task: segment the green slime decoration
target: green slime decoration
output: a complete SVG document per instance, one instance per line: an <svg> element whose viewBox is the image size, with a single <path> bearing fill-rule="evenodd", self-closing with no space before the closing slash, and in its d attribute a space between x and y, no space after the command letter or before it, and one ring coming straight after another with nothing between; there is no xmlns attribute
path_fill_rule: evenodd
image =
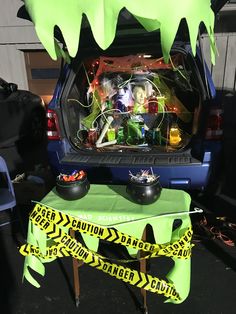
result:
<svg viewBox="0 0 236 314"><path fill-rule="evenodd" d="M172 189L162 189L160 197L155 203L148 205L140 205L130 201L127 197L126 186L114 185L91 185L89 192L86 196L78 200L70 201L66 201L59 197L55 188L44 197L41 203L63 212L66 214L81 218L92 223L115 228L119 231L141 239L143 231L147 224L151 225L156 243L163 244L172 243L180 238L183 234L191 225L191 220L188 212L190 207L191 199L189 194L183 191ZM168 299L164 302L179 304L187 298L190 288L191 259L182 260L173 257L174 264L166 276L169 282L173 283L181 298L180 302ZM23 277L38 289L40 285L34 278L31 273L31 269L42 276L45 276L45 263L52 261L54 259L43 260L39 257L28 255L25 259ZM29 225L27 239L27 243L37 246L44 255L49 244L46 233L29 221ZM82 236L88 248L93 251L97 252L99 243L99 239L83 232ZM179 227L172 231L174 220L179 219L183 222ZM128 251L131 256L137 256L137 249L127 247Z"/></svg>
<svg viewBox="0 0 236 314"><path fill-rule="evenodd" d="M185 18L188 26L190 37L190 41L193 53L195 56L197 37L200 22L204 23L210 39L211 55L212 64L215 64L215 58L216 50L214 36L214 13L211 8L211 4L210 0L145 0L95 0L91 1L69 0L25 0L25 6L35 26L36 32L40 40L53 60L64 55L54 37L54 27L58 26L62 33L70 56L74 58L78 50L79 44L81 25L83 15L86 15L91 27L95 40L100 47L105 50L110 46L115 37L118 18L120 11L125 8L140 22L147 31L160 30L162 50L165 62L168 61L171 47L173 43L181 20Z"/></svg>
<svg viewBox="0 0 236 314"><path fill-rule="evenodd" d="M93 98L91 108L91 113L87 116L84 119L83 117L82 123L87 129L94 128L94 122L99 114L101 110L101 102L100 97L97 90L95 90L93 96Z"/></svg>
<svg viewBox="0 0 236 314"><path fill-rule="evenodd" d="M177 97L174 92L174 91L170 89L167 85L159 76L155 76L153 80L154 85L156 85L161 93L163 96L164 94L164 99L160 100L163 102L158 101L160 105L161 112L164 112L164 108L165 102L168 104L174 104L178 109L179 110L175 112L178 117L183 121L186 123L190 122L192 118L192 115Z"/></svg>

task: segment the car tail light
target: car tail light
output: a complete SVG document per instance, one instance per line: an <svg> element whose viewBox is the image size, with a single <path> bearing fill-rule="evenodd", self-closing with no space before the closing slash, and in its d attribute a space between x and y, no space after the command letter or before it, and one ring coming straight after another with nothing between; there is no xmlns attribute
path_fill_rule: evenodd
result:
<svg viewBox="0 0 236 314"><path fill-rule="evenodd" d="M47 114L46 112L47 120L47 136L49 140L59 140L60 138L60 136L58 124L58 120L57 115L55 111L50 109L47 109Z"/></svg>
<svg viewBox="0 0 236 314"><path fill-rule="evenodd" d="M209 115L207 125L206 135L206 139L221 139L223 134L223 121L222 114L223 116L223 111L224 110L216 108L218 109L211 109Z"/></svg>

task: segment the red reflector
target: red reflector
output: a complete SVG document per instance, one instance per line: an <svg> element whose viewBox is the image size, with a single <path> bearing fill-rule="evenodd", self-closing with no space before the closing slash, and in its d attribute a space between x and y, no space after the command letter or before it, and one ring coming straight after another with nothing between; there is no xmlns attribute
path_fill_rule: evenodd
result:
<svg viewBox="0 0 236 314"><path fill-rule="evenodd" d="M47 118L47 136L49 140L59 140L60 138L58 123L57 115L56 114L54 110L48 109L46 114Z"/></svg>
<svg viewBox="0 0 236 314"><path fill-rule="evenodd" d="M222 116L223 112L222 109L212 109L210 112L207 125L206 138L207 139L221 139L221 138L223 134L223 130L222 125L223 127L223 121Z"/></svg>

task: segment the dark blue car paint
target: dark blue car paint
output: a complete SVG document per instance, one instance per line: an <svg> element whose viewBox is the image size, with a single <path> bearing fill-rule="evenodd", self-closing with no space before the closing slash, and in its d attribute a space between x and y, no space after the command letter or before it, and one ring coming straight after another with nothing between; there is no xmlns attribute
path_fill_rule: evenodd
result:
<svg viewBox="0 0 236 314"><path fill-rule="evenodd" d="M179 164L175 165L166 163L165 165L152 165L152 170L158 175L160 175L160 182L163 187L172 188L191 190L196 189L201 190L205 189L208 183L211 171L213 159L212 156L216 156L218 153L213 142L206 141L204 145L201 141L200 147L193 147L192 150L199 150L199 162L186 164ZM48 154L49 162L56 176L60 173L70 173L76 169L83 169L88 173L88 177L91 182L103 183L106 182L111 182L115 184L126 183L129 177L129 171L136 173L142 169L150 169L146 164L142 166L141 164L137 167L132 165L128 166L118 166L94 165L87 167L85 163L77 163L72 165L71 163L63 162L63 157L65 157L67 153L73 151L68 140L64 136L62 141L49 141L48 146ZM64 68L55 90L54 96L49 105L49 109L57 110L59 107L58 101L62 92L63 84L67 78L69 67L67 64ZM210 98L214 98L216 93L214 85L209 71L206 66L206 78L208 85L208 89ZM78 150L76 153L79 154Z"/></svg>
<svg viewBox="0 0 236 314"><path fill-rule="evenodd" d="M128 166L124 167L120 166L114 167L107 167L104 165L86 167L84 163L73 165L66 163L62 163L61 160L65 155L65 148L67 145L67 141L50 141L48 144L48 153L49 161L55 174L64 173L72 173L75 169L83 169L88 173L88 177L91 182L103 183L106 182L119 184L127 182L129 175L129 171L136 173L141 169L145 169L150 170L150 168L145 165L137 167ZM212 158L212 154L210 150L204 152L203 161L198 163L185 165L168 165L152 166L153 171L160 176L160 184L164 187L189 190L194 189L203 190L206 186L208 182ZM211 145L213 150L215 145Z"/></svg>

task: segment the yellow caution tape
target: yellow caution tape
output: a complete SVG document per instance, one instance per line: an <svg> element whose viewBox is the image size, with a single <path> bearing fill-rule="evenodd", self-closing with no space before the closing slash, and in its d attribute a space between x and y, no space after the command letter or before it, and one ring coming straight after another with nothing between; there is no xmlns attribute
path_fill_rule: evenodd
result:
<svg viewBox="0 0 236 314"><path fill-rule="evenodd" d="M21 254L25 256L30 255L34 255L46 260L46 259L50 259L60 257L60 258L70 256L64 244L58 245L53 245L49 247L46 248L46 251L44 255L40 250L40 248L30 244L24 244L26 245L22 245L20 250ZM117 262L122 263L127 263L149 259L154 257L158 257L155 255L149 254L147 255L139 258L125 259L117 259L108 257L100 256L103 260L108 260ZM171 256L167 254L164 255L171 258L173 254L177 258L181 257L182 258L186 258L190 255L193 245L190 245L190 247L185 249L186 248L175 250L174 253L173 251Z"/></svg>
<svg viewBox="0 0 236 314"><path fill-rule="evenodd" d="M45 215L40 211L38 212L33 211L30 218L35 225L46 232L47 236L57 243L57 246L52 246L53 249L63 248L62 254L64 254L65 250L73 257L83 261L85 263L121 280L137 287L142 288L151 292L164 295L166 297L177 301L181 299L174 286L174 285L158 278L145 273L130 269L130 268L104 261L100 255L86 248L79 242L63 231L57 224L53 222L54 218L50 214L50 209ZM20 253L24 255L32 254L38 256L41 254L36 247L24 245L20 249ZM53 255L49 250L48 251L48 255ZM51 214L55 212L54 210ZM34 252L31 250L34 249Z"/></svg>
<svg viewBox="0 0 236 314"><path fill-rule="evenodd" d="M188 228L182 237L178 240L171 244L166 245L162 244L152 244L126 234L119 231L113 228L106 227L94 224L80 219L55 210L49 207L40 204L37 204L31 213L30 218L34 222L36 215L38 220L40 220L40 226L46 229L50 221L61 227L72 228L73 230L88 234L103 240L129 247L139 250L145 251L150 253L145 258L150 258L160 256L166 256L181 259L188 259L191 255L191 247L190 243L193 233L191 228Z"/></svg>
<svg viewBox="0 0 236 314"><path fill-rule="evenodd" d="M59 257L63 257L70 256L64 244L57 244L46 248L46 250L45 254L42 254L41 250L40 252L40 248L30 244L25 244L21 246L20 251L23 256L32 255L37 256L43 259L47 259Z"/></svg>
<svg viewBox="0 0 236 314"><path fill-rule="evenodd" d="M120 232L115 229L101 226L80 219L55 210L51 208L37 203L30 215L30 220L37 226L47 234L47 236L53 240L55 244L47 248L44 255L38 247L29 244L21 245L20 252L23 256L32 255L45 259L68 256L70 255L75 258L81 260L85 263L121 280L135 286L158 294L162 294L166 297L175 300L180 300L179 294L176 291L174 285L151 275L131 269L127 267L106 261L107 258L100 255L88 249L75 239L63 231L60 227L72 228L73 230L88 234L97 238L129 247L148 252L144 258L149 258L161 256L166 256L174 258L186 259L191 256L191 247L192 229L189 227L179 240L167 245L152 244L133 237L124 233ZM120 260L123 262L129 262L126 260Z"/></svg>

